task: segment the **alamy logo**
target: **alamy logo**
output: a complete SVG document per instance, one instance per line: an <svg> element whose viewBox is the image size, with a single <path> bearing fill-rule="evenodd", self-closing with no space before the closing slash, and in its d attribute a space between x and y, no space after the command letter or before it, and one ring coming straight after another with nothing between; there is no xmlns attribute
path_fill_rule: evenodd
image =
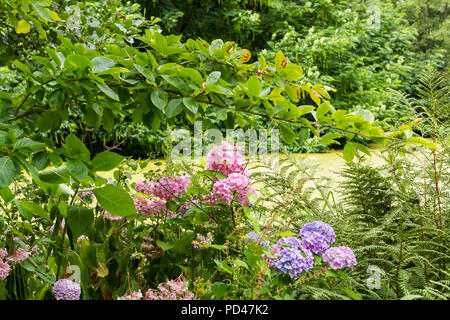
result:
<svg viewBox="0 0 450 320"><path fill-rule="evenodd" d="M369 16L369 18L367 20L367 25L369 29L376 29L376 30L380 29L381 23L381 10L378 6L374 5L371 6L367 8L367 13Z"/></svg>
<svg viewBox="0 0 450 320"><path fill-rule="evenodd" d="M368 266L367 273L371 274L370 275L368 279L366 280L367 288L372 290L373 289L380 289L381 287L381 269L377 266L373 265L369 265L371 266Z"/></svg>
<svg viewBox="0 0 450 320"><path fill-rule="evenodd" d="M279 165L279 129L274 129L270 130L264 129L255 130L251 129L244 130L240 128L238 129L227 129L225 138L228 142L237 144L237 151L248 158L249 163L257 161L271 166L272 169L277 170ZM192 138L190 130L184 129L179 129L172 131L170 137L172 141L177 142L172 149L171 157L176 160L181 155L186 159L193 159L195 163L200 164L208 151L202 146L212 143L219 145L224 139L223 133L219 129L211 128L203 131L201 121L194 121L194 134ZM270 148L268 144L270 136Z"/></svg>

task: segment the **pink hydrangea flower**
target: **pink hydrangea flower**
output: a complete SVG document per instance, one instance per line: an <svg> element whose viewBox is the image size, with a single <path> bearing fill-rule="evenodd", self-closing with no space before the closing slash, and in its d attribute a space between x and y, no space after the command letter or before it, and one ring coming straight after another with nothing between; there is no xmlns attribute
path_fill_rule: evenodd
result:
<svg viewBox="0 0 450 320"><path fill-rule="evenodd" d="M332 247L328 249L324 252L322 256L324 262L328 262L332 269L341 269L348 266L348 267L355 266L357 263L355 256L353 252L349 247L343 246L337 247Z"/></svg>
<svg viewBox="0 0 450 320"><path fill-rule="evenodd" d="M10 270L10 266L6 263L5 263L0 260L0 281L6 279L6 278L9 274Z"/></svg>
<svg viewBox="0 0 450 320"><path fill-rule="evenodd" d="M1 260L7 256L8 254L7 249L4 248L0 248L0 260Z"/></svg>
<svg viewBox="0 0 450 320"><path fill-rule="evenodd" d="M110 213L105 210L103 213L103 217L108 220L111 221L121 221L124 217L114 215Z"/></svg>
<svg viewBox="0 0 450 320"><path fill-rule="evenodd" d="M217 201L229 203L232 202L235 192L238 196L238 201L243 205L249 205L248 198L248 192L250 192L256 196L255 190L251 187L250 188L251 180L246 175L237 173L231 173L227 178L220 180L216 181L213 187L213 192L215 197Z"/></svg>
<svg viewBox="0 0 450 320"><path fill-rule="evenodd" d="M140 197L136 197L138 198L134 198L134 201L136 209L139 213L140 211L143 216L166 215L169 217L175 217L175 213L167 209L165 200L150 200Z"/></svg>
<svg viewBox="0 0 450 320"><path fill-rule="evenodd" d="M118 298L117 300L141 300L143 296L141 290L137 291L133 291L128 294Z"/></svg>
<svg viewBox="0 0 450 320"><path fill-rule="evenodd" d="M246 164L245 159L237 150L237 146L232 145L226 141L224 141L219 145L211 148L208 154L207 159L206 169L220 172L227 176L233 173L243 174L248 176L248 172L246 169Z"/></svg>
<svg viewBox="0 0 450 320"><path fill-rule="evenodd" d="M186 174L180 174L182 175L168 177L166 176L162 177L159 181L141 180L137 182L135 186L135 190L150 196L155 196L162 199L171 199L175 197L175 196L179 196L187 192L188 186L191 183L190 176Z"/></svg>
<svg viewBox="0 0 450 320"><path fill-rule="evenodd" d="M25 250L21 249L18 249L14 251L7 256L6 257L6 261L10 263L18 263L26 260L31 253Z"/></svg>
<svg viewBox="0 0 450 320"><path fill-rule="evenodd" d="M174 280L167 281L166 283L162 283L158 285L158 290L150 289L145 293L145 300L194 300L194 295L188 288L187 283L182 276Z"/></svg>

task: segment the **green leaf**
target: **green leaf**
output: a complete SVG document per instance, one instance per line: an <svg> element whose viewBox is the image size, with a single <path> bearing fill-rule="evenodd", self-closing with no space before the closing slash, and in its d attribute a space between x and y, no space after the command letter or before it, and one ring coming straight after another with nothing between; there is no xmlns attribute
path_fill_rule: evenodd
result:
<svg viewBox="0 0 450 320"><path fill-rule="evenodd" d="M217 71L212 71L208 76L206 82L206 84L213 84L217 82L220 78L221 76L221 72Z"/></svg>
<svg viewBox="0 0 450 320"><path fill-rule="evenodd" d="M119 187L112 185L108 185L101 188L94 189L93 192L102 208L114 215L121 216L126 216L124 217L135 215L136 213L135 207L133 201L130 196L126 191Z"/></svg>
<svg viewBox="0 0 450 320"><path fill-rule="evenodd" d="M16 28L16 33L19 34L26 34L30 32L30 25L27 21L22 19L22 20L19 21Z"/></svg>
<svg viewBox="0 0 450 320"><path fill-rule="evenodd" d="M27 201L23 201L15 200L16 205L22 215L25 218L29 220L30 219L26 217L31 217L35 214L40 217L47 220L51 220L50 219L48 212L46 211L36 203L35 202Z"/></svg>
<svg viewBox="0 0 450 320"><path fill-rule="evenodd" d="M73 239L76 239L83 234L86 235L90 229L91 226L94 220L94 216L93 211L89 209L84 207L70 205L67 209L67 222L72 232Z"/></svg>
<svg viewBox="0 0 450 320"><path fill-rule="evenodd" d="M196 114L198 110L199 105L197 101L196 101L194 97L184 97L183 99L183 103L189 111L193 113L194 114Z"/></svg>
<svg viewBox="0 0 450 320"><path fill-rule="evenodd" d="M113 152L105 151L95 156L91 163L94 171L108 171L114 169L124 158L124 157L118 154Z"/></svg>
<svg viewBox="0 0 450 320"><path fill-rule="evenodd" d="M134 66L138 72L144 76L147 79L151 82L155 83L155 78L152 72L148 69L138 64L134 64Z"/></svg>
<svg viewBox="0 0 450 320"><path fill-rule="evenodd" d="M64 62L64 68L68 70L74 69L78 69L83 71L86 69L92 69L93 67L92 63L86 56L77 54L69 54Z"/></svg>
<svg viewBox="0 0 450 320"><path fill-rule="evenodd" d="M183 108L183 100L181 99L172 99L168 104L165 111L166 116L168 119L176 117L176 116L182 112Z"/></svg>
<svg viewBox="0 0 450 320"><path fill-rule="evenodd" d="M329 104L325 102L322 102L318 107L316 111L316 115L317 119L319 119L325 115L329 110L330 112Z"/></svg>
<svg viewBox="0 0 450 320"><path fill-rule="evenodd" d="M212 285L211 286L211 290L214 295L214 299L219 300L221 300L224 296L228 288L228 285L225 283L220 282L216 282Z"/></svg>
<svg viewBox="0 0 450 320"><path fill-rule="evenodd" d="M409 142L407 143L411 142L419 144L429 148L432 149L438 150L437 146L432 142L428 140L421 137L411 137L405 141Z"/></svg>
<svg viewBox="0 0 450 320"><path fill-rule="evenodd" d="M108 132L110 132L113 130L114 126L114 115L112 111L110 109L106 108L103 110L102 121L104 129Z"/></svg>
<svg viewBox="0 0 450 320"><path fill-rule="evenodd" d="M39 151L45 148L45 144L32 140L28 138L21 138L23 139L19 139L15 144L14 143L13 150L28 149L32 150L33 151Z"/></svg>
<svg viewBox="0 0 450 320"><path fill-rule="evenodd" d="M108 58L104 57L94 57L91 61L93 65L93 72L96 74L107 70L115 66L115 62L112 60Z"/></svg>
<svg viewBox="0 0 450 320"><path fill-rule="evenodd" d="M116 92L113 91L108 85L104 84L103 84L96 82L97 87L108 97L116 101L120 101L120 100Z"/></svg>
<svg viewBox="0 0 450 320"><path fill-rule="evenodd" d="M159 109L162 111L164 111L166 106L168 102L168 94L165 92L159 89L155 90L154 90L151 95L151 100L154 105Z"/></svg>
<svg viewBox="0 0 450 320"><path fill-rule="evenodd" d="M343 154L344 159L348 162L351 162L353 159L355 155L356 150L354 144L350 142L347 142L344 147Z"/></svg>
<svg viewBox="0 0 450 320"><path fill-rule="evenodd" d="M371 154L368 148L365 146L359 143L354 142L353 145L360 151L368 155L369 156L371 156Z"/></svg>
<svg viewBox="0 0 450 320"><path fill-rule="evenodd" d="M7 203L11 202L14 198L15 197L14 195L8 187L0 189L0 195L6 203Z"/></svg>
<svg viewBox="0 0 450 320"><path fill-rule="evenodd" d="M56 168L43 171L39 172L39 179L45 182L53 184L57 184L66 183L70 182L70 175L68 170L66 166Z"/></svg>
<svg viewBox="0 0 450 320"><path fill-rule="evenodd" d="M36 167L38 170L42 170L46 168L49 164L50 163L49 154L46 152L39 152L35 154L32 159L32 165Z"/></svg>
<svg viewBox="0 0 450 320"><path fill-rule="evenodd" d="M32 5L39 17L46 21L53 22L54 22L54 20L51 14L43 7L37 3L36 2L32 2Z"/></svg>
<svg viewBox="0 0 450 320"><path fill-rule="evenodd" d="M217 250L224 250L228 249L228 247L224 245L220 245L208 244L204 244L200 246L203 247L208 247L213 248Z"/></svg>
<svg viewBox="0 0 450 320"><path fill-rule="evenodd" d="M90 159L90 153L82 141L72 134L70 134L66 137L64 145L63 143L63 145L65 150L69 156L75 159L81 160L85 162L86 163L88 163Z"/></svg>
<svg viewBox="0 0 450 320"><path fill-rule="evenodd" d="M232 275L233 275L234 271L229 265L222 261L215 259L214 261L218 267L219 270L222 271L226 272Z"/></svg>
<svg viewBox="0 0 450 320"><path fill-rule="evenodd" d="M336 141L332 139L335 139L341 137L341 134L335 133L328 133L321 137L320 142L321 144L328 145L333 142L337 142Z"/></svg>
<svg viewBox="0 0 450 320"><path fill-rule="evenodd" d="M285 62L286 64L286 58L284 54L280 51L278 51L275 56L275 64L277 72L278 73L283 68L282 66Z"/></svg>
<svg viewBox="0 0 450 320"><path fill-rule="evenodd" d="M261 82L256 76L252 76L247 82L248 91L250 96L253 97L258 97L260 94L262 90Z"/></svg>
<svg viewBox="0 0 450 320"><path fill-rule="evenodd" d="M286 65L286 67L281 69L279 73L281 77L289 81L294 81L298 80L302 77L304 73L302 68L296 64L290 63Z"/></svg>
<svg viewBox="0 0 450 320"><path fill-rule="evenodd" d="M295 134L291 127L284 124L281 124L281 136L284 141L288 144L292 144L295 140Z"/></svg>
<svg viewBox="0 0 450 320"><path fill-rule="evenodd" d="M172 249L174 246L174 244L170 243L160 240L156 240L156 244L164 251L166 251Z"/></svg>
<svg viewBox="0 0 450 320"><path fill-rule="evenodd" d="M305 106L300 106L299 111L298 117L299 115L299 117L305 114L310 112L316 108L313 106L307 105L303 105Z"/></svg>
<svg viewBox="0 0 450 320"><path fill-rule="evenodd" d="M350 289L345 287L339 287L339 289L343 290L346 294L354 300L362 300L361 295L360 297L357 293Z"/></svg>
<svg viewBox="0 0 450 320"><path fill-rule="evenodd" d="M1 158L0 159L0 188L5 188L9 186L10 184L14 179L16 175L16 169L13 161L8 157L3 157Z"/></svg>
<svg viewBox="0 0 450 320"><path fill-rule="evenodd" d="M287 231L279 233L278 232L277 237L283 237L294 236L295 234L291 231Z"/></svg>
<svg viewBox="0 0 450 320"><path fill-rule="evenodd" d="M203 80L202 76L201 75L196 69L190 68L183 68L181 72L183 76L188 77L193 81L200 87L202 86Z"/></svg>
<svg viewBox="0 0 450 320"><path fill-rule="evenodd" d="M88 173L88 169L87 168L81 161L77 160L69 160L67 163L67 169L72 177L76 180L78 181L82 181L83 180L87 177Z"/></svg>
<svg viewBox="0 0 450 320"><path fill-rule="evenodd" d="M50 93L48 97L48 103L51 109L52 110L56 110L62 108L65 104L67 99L67 95L63 89L59 89Z"/></svg>

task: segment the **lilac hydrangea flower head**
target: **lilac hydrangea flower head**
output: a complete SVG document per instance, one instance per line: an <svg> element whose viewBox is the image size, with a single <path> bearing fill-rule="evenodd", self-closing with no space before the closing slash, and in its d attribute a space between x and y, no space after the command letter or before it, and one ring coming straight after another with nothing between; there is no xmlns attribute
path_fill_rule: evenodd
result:
<svg viewBox="0 0 450 320"><path fill-rule="evenodd" d="M256 242L258 241L260 237L259 234L253 231L252 230L249 234L248 232L247 239L246 238L247 242L247 243L251 241Z"/></svg>
<svg viewBox="0 0 450 320"><path fill-rule="evenodd" d="M335 234L333 228L327 224L322 221L318 220L311 223L308 223L303 226L299 234L302 239L304 246L314 254L320 254L330 247L330 246L335 240Z"/></svg>
<svg viewBox="0 0 450 320"><path fill-rule="evenodd" d="M336 270L348 266L354 266L357 264L355 256L352 250L348 247L344 246L334 247L330 248L324 252L322 256L324 262L328 262L330 264L331 268Z"/></svg>
<svg viewBox="0 0 450 320"><path fill-rule="evenodd" d="M80 299L81 291L80 285L77 283L68 279L59 279L54 285L52 291L55 296L56 300L78 300Z"/></svg>
<svg viewBox="0 0 450 320"><path fill-rule="evenodd" d="M266 259L273 269L280 273L289 274L292 279L297 279L301 273L310 269L313 268L314 260L311 252L304 247L301 241L295 237L282 237L277 243L272 246L272 252L278 259L270 258L263 254L263 258Z"/></svg>
<svg viewBox="0 0 450 320"><path fill-rule="evenodd" d="M248 234L246 239L247 243L252 242L258 242L259 240L259 244L264 248L267 248L269 245L269 241L266 240L260 241L260 235L257 233L253 231L249 233Z"/></svg>

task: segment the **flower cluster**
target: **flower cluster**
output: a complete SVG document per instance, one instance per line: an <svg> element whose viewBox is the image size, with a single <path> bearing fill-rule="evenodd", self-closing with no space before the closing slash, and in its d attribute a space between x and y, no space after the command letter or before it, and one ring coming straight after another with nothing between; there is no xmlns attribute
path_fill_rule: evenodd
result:
<svg viewBox="0 0 450 320"><path fill-rule="evenodd" d="M355 266L357 262L354 254L352 250L344 245L339 247L334 247L330 248L324 252L322 256L324 261L329 263L332 269L340 269L347 266Z"/></svg>
<svg viewBox="0 0 450 320"><path fill-rule="evenodd" d="M213 187L213 195L217 201L228 203L232 202L237 194L237 199L241 205L249 205L248 196L249 192L256 196L255 190L250 186L251 182L244 157L237 151L237 146L232 145L226 141L223 141L220 145L213 147L208 154L207 159L206 169L221 172L226 176L224 179L216 180Z"/></svg>
<svg viewBox="0 0 450 320"><path fill-rule="evenodd" d="M8 255L6 257L6 262L13 263L13 264L25 261L29 256L32 253L22 249L16 249Z"/></svg>
<svg viewBox="0 0 450 320"><path fill-rule="evenodd" d="M217 201L229 203L233 201L235 195L237 195L239 203L243 205L248 205L248 192L252 193L256 196L255 190L251 186L250 188L251 181L248 177L242 174L238 173L232 173L226 178L219 180L215 182L213 188L213 192Z"/></svg>
<svg viewBox="0 0 450 320"><path fill-rule="evenodd" d="M81 289L79 284L68 279L59 279L54 285L52 291L55 296L56 300L79 300L80 298L81 293Z"/></svg>
<svg viewBox="0 0 450 320"><path fill-rule="evenodd" d="M150 289L145 293L145 300L194 300L194 295L188 288L187 283L184 278L180 276L180 277L174 280L170 280L165 283L158 284L158 290Z"/></svg>
<svg viewBox="0 0 450 320"><path fill-rule="evenodd" d="M246 163L244 157L237 151L237 147L230 144L226 141L223 141L220 145L213 147L208 154L207 159L206 169L220 172L227 176L231 174L236 173L248 175L248 171L246 169Z"/></svg>
<svg viewBox="0 0 450 320"><path fill-rule="evenodd" d="M6 279L6 278L9 274L9 270L10 270L9 266L10 265L5 262L3 262L3 258L4 258L8 255L8 251L6 249L2 248L0 248L0 281Z"/></svg>
<svg viewBox="0 0 450 320"><path fill-rule="evenodd" d="M150 237L144 237L144 240L141 246L142 250L145 254L151 260L159 258L163 256L164 252L160 247L156 245L154 240Z"/></svg>
<svg viewBox="0 0 450 320"><path fill-rule="evenodd" d="M5 250L6 251L5 249L0 249L0 281L6 279L6 278L9 274L10 270L10 266L6 263L2 261L2 258L5 256L2 256L1 250Z"/></svg>
<svg viewBox="0 0 450 320"><path fill-rule="evenodd" d="M247 240L246 238L247 243L252 242L259 242L259 243L263 248L267 248L269 245L269 241L265 240L262 241L260 240L261 238L259 234L253 231L247 235Z"/></svg>
<svg viewBox="0 0 450 320"><path fill-rule="evenodd" d="M276 244L272 245L272 252L278 259L270 258L263 254L263 258L266 259L271 267L278 272L285 274L289 274L292 279L297 279L301 273L310 269L313 268L314 263L314 259L311 252L304 247L301 241L295 237L282 237Z"/></svg>
<svg viewBox="0 0 450 320"><path fill-rule="evenodd" d="M191 183L190 176L186 174L180 174L182 175L169 177L165 176L158 181L142 180L138 181L135 185L135 190L138 192L143 193L150 196L155 196L165 200L174 198L175 196L179 196L187 192L188 186Z"/></svg>
<svg viewBox="0 0 450 320"><path fill-rule="evenodd" d="M197 234L196 240L193 241L192 244L194 248L198 250L203 250L208 248L206 247L202 247L202 245L209 244L211 244L213 240L213 237L211 233L209 231L206 236L203 236L199 234Z"/></svg>
<svg viewBox="0 0 450 320"><path fill-rule="evenodd" d="M114 215L105 210L103 212L103 218L104 218L110 221L120 221L124 219L125 218L120 216Z"/></svg>
<svg viewBox="0 0 450 320"><path fill-rule="evenodd" d="M173 212L168 210L166 206L166 201L164 200L149 200L145 198L141 197L135 197L134 200L136 211L140 212L144 216L165 215L169 217L174 217L177 215Z"/></svg>
<svg viewBox="0 0 450 320"><path fill-rule="evenodd" d="M305 224L301 229L299 234L303 242L304 246L314 254L320 254L329 248L331 244L335 242L335 234L333 228L329 225L320 220Z"/></svg>
<svg viewBox="0 0 450 320"><path fill-rule="evenodd" d="M270 267L281 273L290 275L292 279L297 279L301 273L310 269L314 266L313 254L322 255L323 261L329 263L332 269L340 269L347 266L353 266L357 263L353 251L347 247L329 247L335 240L335 233L332 227L322 221L313 221L315 222L305 224L299 232L301 239L294 237L282 237L276 244L272 245L272 252L277 258L268 258L266 254L262 257L269 262ZM258 241L260 237L256 232L250 232L247 237L247 241Z"/></svg>
<svg viewBox="0 0 450 320"><path fill-rule="evenodd" d="M143 296L141 290L137 291L133 291L128 294L118 298L117 300L141 300Z"/></svg>

